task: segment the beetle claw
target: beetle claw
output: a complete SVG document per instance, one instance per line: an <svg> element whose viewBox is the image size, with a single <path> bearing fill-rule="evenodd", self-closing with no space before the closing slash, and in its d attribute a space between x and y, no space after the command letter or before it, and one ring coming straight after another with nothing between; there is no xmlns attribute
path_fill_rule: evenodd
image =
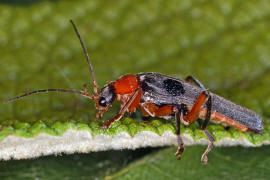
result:
<svg viewBox="0 0 270 180"><path fill-rule="evenodd" d="M110 128L109 127L105 122L102 126L102 128L106 130Z"/></svg>
<svg viewBox="0 0 270 180"><path fill-rule="evenodd" d="M177 158L177 160L181 160L181 154L183 153L184 149L185 148L181 148L179 146L175 154L175 155Z"/></svg>
<svg viewBox="0 0 270 180"><path fill-rule="evenodd" d="M201 161L203 165L207 165L208 163L208 158L206 154L203 154L201 158Z"/></svg>

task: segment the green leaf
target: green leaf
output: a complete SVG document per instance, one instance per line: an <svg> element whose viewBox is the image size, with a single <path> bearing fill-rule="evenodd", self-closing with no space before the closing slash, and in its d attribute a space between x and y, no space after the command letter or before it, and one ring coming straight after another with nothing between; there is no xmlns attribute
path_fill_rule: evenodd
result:
<svg viewBox="0 0 270 180"><path fill-rule="evenodd" d="M54 156L41 157L37 159L33 159L21 160L18 161L14 160L2 162L0 164L0 178L4 180L7 179L37 179L35 178L44 179L55 179L55 180L64 178L71 179L100 179L109 174L115 172L120 169L126 167L126 164L130 162L134 157L138 158L150 152L149 150L142 150L130 151L124 150L122 151L116 151L96 152L85 154L62 155Z"/></svg>
<svg viewBox="0 0 270 180"><path fill-rule="evenodd" d="M270 175L269 169L270 161L270 157L265 155L269 153L270 147L253 148L233 147L227 147L215 148L209 156L209 164L206 166L202 166L200 162L200 155L204 150L205 147L199 146L194 146L192 147L187 147L182 157L181 161L177 161L173 155L177 148L169 148L156 152L130 164L117 173L105 177L106 180L113 179L121 180L136 179L153 179L154 176L156 180L169 179L268 179Z"/></svg>

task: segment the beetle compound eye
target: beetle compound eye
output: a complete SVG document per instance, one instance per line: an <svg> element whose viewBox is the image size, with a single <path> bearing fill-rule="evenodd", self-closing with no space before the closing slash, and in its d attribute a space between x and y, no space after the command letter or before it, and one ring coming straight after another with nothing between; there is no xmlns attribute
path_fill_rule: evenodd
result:
<svg viewBox="0 0 270 180"><path fill-rule="evenodd" d="M108 104L107 103L104 97L101 97L99 101L99 105L104 107Z"/></svg>

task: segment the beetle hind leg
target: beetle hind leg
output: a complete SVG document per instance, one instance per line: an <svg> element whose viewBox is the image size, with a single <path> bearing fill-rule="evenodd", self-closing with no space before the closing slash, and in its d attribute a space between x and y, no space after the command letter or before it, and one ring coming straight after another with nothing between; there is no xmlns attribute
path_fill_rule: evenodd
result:
<svg viewBox="0 0 270 180"><path fill-rule="evenodd" d="M206 127L210 119L211 114L212 100L210 95L207 96L209 96L207 101L206 104L207 109L206 116L205 120L204 121L201 126L202 131L203 131L207 138L208 138L209 142L208 146L204 153L203 153L201 157L201 160L204 166L205 165L208 163L208 156L207 158L208 153L212 150L213 146L214 139L212 135L206 130Z"/></svg>
<svg viewBox="0 0 270 180"><path fill-rule="evenodd" d="M205 86L197 79L195 77L191 76L187 76L185 79L185 81L189 83L193 82L198 86L204 90L206 90Z"/></svg>
<svg viewBox="0 0 270 180"><path fill-rule="evenodd" d="M204 105L206 105L207 111L205 117L205 119L202 124L200 128L204 133L208 139L209 141L208 147L207 148L203 154L201 158L202 163L205 165L206 165L208 161L208 157L207 156L213 147L213 143L214 139L206 129L208 123L210 119L212 106L212 101L211 96L208 91L209 90L203 90L196 100L192 108L188 114L184 114L183 119L190 124L191 124L196 120L198 119L201 109Z"/></svg>
<svg viewBox="0 0 270 180"><path fill-rule="evenodd" d="M207 165L208 161L208 156L207 156L210 151L211 151L213 147L213 143L214 139L210 133L206 130L203 130L204 134L205 134L209 141L208 147L207 148L204 153L203 153L201 157L201 162L202 160L203 165Z"/></svg>

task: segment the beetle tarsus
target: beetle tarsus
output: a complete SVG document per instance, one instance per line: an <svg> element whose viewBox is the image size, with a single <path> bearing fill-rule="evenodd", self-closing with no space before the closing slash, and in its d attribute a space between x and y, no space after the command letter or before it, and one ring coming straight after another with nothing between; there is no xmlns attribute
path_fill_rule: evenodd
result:
<svg viewBox="0 0 270 180"><path fill-rule="evenodd" d="M180 148L178 147L177 151L176 151L175 155L177 158L177 160L181 160L181 154L183 153L184 149L184 147Z"/></svg>
<svg viewBox="0 0 270 180"><path fill-rule="evenodd" d="M110 127L109 126L104 124L102 127L102 128L106 130Z"/></svg>
<svg viewBox="0 0 270 180"><path fill-rule="evenodd" d="M214 139L210 133L206 130L203 130L204 133L207 137L209 141L208 147L207 148L204 153L203 153L201 157L201 162L202 160L203 165L207 165L208 161L208 156L207 158L208 153L212 150L213 146L213 143Z"/></svg>
<svg viewBox="0 0 270 180"><path fill-rule="evenodd" d="M208 163L208 159L207 154L204 153L201 158L201 161L203 165L207 165Z"/></svg>
<svg viewBox="0 0 270 180"><path fill-rule="evenodd" d="M121 113L117 114L116 116L109 120L105 122L103 126L102 127L102 128L106 129L110 129L109 128L112 124L114 122L120 119L122 119L120 118L124 115Z"/></svg>
<svg viewBox="0 0 270 180"><path fill-rule="evenodd" d="M174 108L176 121L177 123L176 135L177 135L178 148L175 154L177 156L177 160L181 160L181 155L184 151L184 144L182 139L180 135L180 128L181 122L183 119L183 114L186 107L184 104L181 104L180 106L176 108L176 107Z"/></svg>
<svg viewBox="0 0 270 180"><path fill-rule="evenodd" d="M184 144L182 139L180 135L177 135L178 147L177 152L176 150L175 156L177 156L177 160L181 160L181 155L184 151Z"/></svg>

